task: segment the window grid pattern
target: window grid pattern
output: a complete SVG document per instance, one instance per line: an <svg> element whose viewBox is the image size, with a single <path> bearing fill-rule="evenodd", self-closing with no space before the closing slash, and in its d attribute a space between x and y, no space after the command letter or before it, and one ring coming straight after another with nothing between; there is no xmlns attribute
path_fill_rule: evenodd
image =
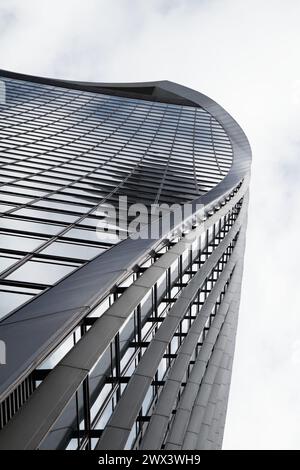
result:
<svg viewBox="0 0 300 470"><path fill-rule="evenodd" d="M94 311L89 314L49 356L19 386L20 390L29 390L27 394L20 395L18 390L11 393L1 404L1 414L0 429L8 422L48 374L94 323L126 290L144 272L161 256L179 241L177 236L167 243L159 244L156 250L151 253L139 267L136 271L131 274L122 282L116 286L114 293L107 296ZM153 335L165 317L172 304L179 295L181 290L194 275L197 269L204 263L233 224L239 212L242 198L239 203L205 233L205 249L200 250L199 261L191 259L183 261L180 257L176 271L176 275L181 278L181 282L171 282L170 275L173 279L175 274L169 272L165 280L166 285L172 288L168 295L161 296L163 285L153 287L150 300L153 311L150 318L144 319L145 326L134 317L134 330L138 325L143 336L152 323L151 331ZM116 389L119 399L124 389L124 384L129 380L121 377L117 380L112 376L111 381L113 385L111 391ZM145 342L143 346L136 341L133 357L136 366L150 341ZM225 198L226 203L237 194L242 184L242 182ZM217 204L214 210L210 210L208 218L221 208L221 204ZM98 433L89 426L88 431L89 438ZM116 355L111 351L110 363ZM117 347L120 352L119 338L117 338ZM125 353L122 362L129 356ZM124 376L125 369L123 365L121 369ZM15 396L25 396L21 400ZM117 403L116 399L112 399L112 403ZM138 307L139 315L140 317L140 307ZM194 268L190 267L193 262ZM107 391L108 384L105 388Z"/></svg>
<svg viewBox="0 0 300 470"><path fill-rule="evenodd" d="M169 268L162 283L156 283L153 287L147 302L141 304L134 310L131 319L117 335L101 360L85 380L54 429L58 429L66 426L69 430L63 442L56 443L58 448L79 449L87 449L94 448L125 389L130 379L152 339L167 316L170 309L179 297L183 288L187 286L201 267L207 260L232 227L241 209L242 199L222 220L220 220L205 232L204 240L198 240L197 251L189 253L188 258L181 254L174 272ZM229 259L237 240L236 236L199 289L166 351L161 364L128 441L127 448L131 448L143 437L151 411L151 405L157 398L164 384L164 377L176 357L176 352L184 340L188 331L201 309ZM44 449L53 447L53 437L50 433L41 446ZM203 331L203 341L207 330L210 326L217 310L213 309L210 319ZM93 324L93 318L86 317L84 328ZM125 291L122 287L115 292L115 300ZM216 309L225 295L221 293L220 298L216 303ZM76 418L69 422L69 416L76 412ZM164 248L156 257L160 256L168 248ZM201 337L197 349L197 355L201 346ZM230 280L229 276L224 293ZM147 402L147 413L145 410ZM45 375L50 371L46 370Z"/></svg>
<svg viewBox="0 0 300 470"><path fill-rule="evenodd" d="M107 203L116 205L120 196L128 196L128 203L142 202L148 205L154 202L179 203L187 202L208 191L222 180L232 165L232 150L229 138L219 123L202 108L138 100L27 82L3 77L6 87L6 105L0 104L0 248L1 252L0 279L1 318L35 297L119 241L113 229L96 233L95 227L104 219L98 209Z"/></svg>
<svg viewBox="0 0 300 470"><path fill-rule="evenodd" d="M201 308L210 292L211 292L214 286L231 255L238 237L238 236L232 241L211 273L205 281L204 286L200 288L196 296L191 303L190 306L173 337L171 342L166 350L154 380L146 396L138 417L132 429L126 445L126 449L138 448L142 441L146 429L157 400L164 385L170 368L177 356L177 351L183 343L189 329L200 312ZM187 380L191 373L193 366L209 330L217 313L219 307L230 283L231 276L229 276L224 288L215 304L199 338L197 345L193 354L193 358L190 362L186 374L186 379L182 384L182 389L184 389ZM170 424L176 411L175 407L170 417ZM177 399L179 401L182 391L181 389Z"/></svg>

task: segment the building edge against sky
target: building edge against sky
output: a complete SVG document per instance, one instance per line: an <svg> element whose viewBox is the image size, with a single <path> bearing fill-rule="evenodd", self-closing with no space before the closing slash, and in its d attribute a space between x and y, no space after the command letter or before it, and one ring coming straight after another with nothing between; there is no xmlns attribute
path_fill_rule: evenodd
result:
<svg viewBox="0 0 300 470"><path fill-rule="evenodd" d="M221 449L230 383L241 285L251 154L250 146L243 131L226 111L205 95L169 81L127 84L82 83L27 76L0 70L0 80L3 84L0 107L0 194L1 280L0 340L6 345L6 363L0 367L0 449ZM194 236L193 248L187 247L186 234L177 235L175 226L158 238L116 240L111 229L96 234L96 226L103 217L97 208L110 204L117 205L118 198L125 195L133 203L191 204L195 215L200 204L204 209L200 225L191 217L190 231Z"/></svg>

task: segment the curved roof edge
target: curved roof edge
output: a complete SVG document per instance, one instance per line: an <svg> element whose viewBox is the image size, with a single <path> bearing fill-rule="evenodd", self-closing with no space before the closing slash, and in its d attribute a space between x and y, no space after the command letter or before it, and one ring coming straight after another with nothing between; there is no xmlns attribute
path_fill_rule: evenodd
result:
<svg viewBox="0 0 300 470"><path fill-rule="evenodd" d="M219 122L226 132L231 142L233 151L233 163L228 173L220 183L204 195L195 200L193 204L202 204L206 205L211 203L236 185L245 175L250 170L251 158L251 149L247 137L240 126L224 108L207 96L199 92L187 87L167 80L144 82L121 83L89 82L74 81L42 77L13 72L0 69L0 76L9 78L62 87L81 90L91 92L146 100L188 106L199 107L203 108L207 111Z"/></svg>
<svg viewBox="0 0 300 470"><path fill-rule="evenodd" d="M0 75L14 79L28 81L41 84L50 85L96 93L107 94L115 96L119 96L158 102L196 107L200 106L180 94L175 90L170 91L165 84L172 83L167 81L138 82L126 83L83 82L79 81L74 81L35 76L2 70L0 68Z"/></svg>

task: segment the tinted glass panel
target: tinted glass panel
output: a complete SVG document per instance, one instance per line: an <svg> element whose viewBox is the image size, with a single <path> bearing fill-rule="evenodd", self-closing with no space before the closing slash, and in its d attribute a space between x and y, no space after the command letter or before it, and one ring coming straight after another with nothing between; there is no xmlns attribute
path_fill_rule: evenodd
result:
<svg viewBox="0 0 300 470"><path fill-rule="evenodd" d="M20 209L15 212L16 215L29 217L31 218L42 219L64 223L70 223L74 222L79 218L76 216L74 216L56 212L44 211L35 210L31 209Z"/></svg>
<svg viewBox="0 0 300 470"><path fill-rule="evenodd" d="M80 245L69 243L55 242L43 250L41 253L58 256L74 258L90 259L96 256L106 249L88 246L84 245Z"/></svg>
<svg viewBox="0 0 300 470"><path fill-rule="evenodd" d="M48 263L33 261L28 261L23 265L7 277L7 279L19 281L28 281L33 283L42 284L46 284L50 285L56 282L77 268L73 266L68 266L57 264Z"/></svg>
<svg viewBox="0 0 300 470"><path fill-rule="evenodd" d="M108 243L117 243L119 240L117 236L115 235L94 230L95 231L87 230L76 229L72 229L67 232L65 236L68 237L85 240L91 240L89 241Z"/></svg>
<svg viewBox="0 0 300 470"><path fill-rule="evenodd" d="M17 236L13 234L6 234L0 233L0 248L4 248L6 249L23 251L28 252L32 251L42 244L47 240L39 238L33 238L21 236Z"/></svg>
<svg viewBox="0 0 300 470"><path fill-rule="evenodd" d="M7 314L27 301L31 298L32 298L32 295L28 295L10 292L6 292L0 291L0 318Z"/></svg>
<svg viewBox="0 0 300 470"><path fill-rule="evenodd" d="M0 273L7 269L18 261L18 258L11 258L0 256Z"/></svg>
<svg viewBox="0 0 300 470"><path fill-rule="evenodd" d="M59 233L63 228L63 227L55 225L46 224L13 219L3 217L0 220L0 228L5 228L9 230L16 230L37 233L49 234L50 235Z"/></svg>

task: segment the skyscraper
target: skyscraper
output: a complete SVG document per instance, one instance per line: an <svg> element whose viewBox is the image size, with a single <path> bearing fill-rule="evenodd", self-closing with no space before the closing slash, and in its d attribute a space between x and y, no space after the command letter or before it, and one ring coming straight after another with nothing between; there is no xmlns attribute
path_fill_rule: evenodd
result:
<svg viewBox="0 0 300 470"><path fill-rule="evenodd" d="M5 348L5 364L0 364L0 449L221 449L230 382L241 285L251 153L246 136L231 116L211 99L195 91L168 81L131 84L80 83L35 77L0 70L0 192L1 222L0 339ZM176 203L182 218L179 224L172 207Z"/></svg>

